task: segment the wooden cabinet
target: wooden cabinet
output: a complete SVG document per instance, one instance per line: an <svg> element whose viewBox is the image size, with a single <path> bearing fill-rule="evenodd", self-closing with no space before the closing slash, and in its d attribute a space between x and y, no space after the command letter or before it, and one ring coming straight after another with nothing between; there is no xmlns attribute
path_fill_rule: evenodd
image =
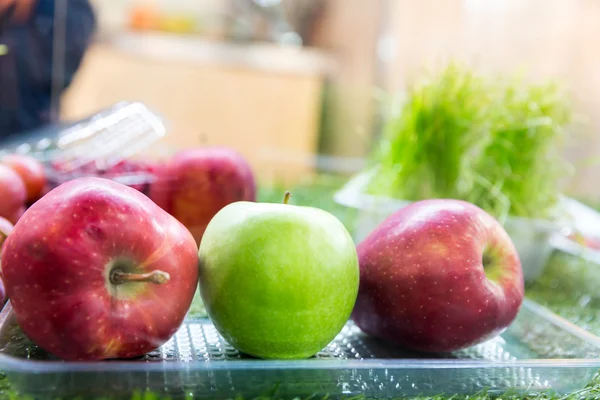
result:
<svg viewBox="0 0 600 400"><path fill-rule="evenodd" d="M152 152L171 152L179 148L197 146L230 146L237 149L246 156L263 181L298 179L313 172L311 160L317 150L323 79L331 65L330 61L322 54L300 49L286 49L273 46L230 46L166 36L129 36L112 43L98 43L91 47L72 86L63 98L63 118L77 120L122 100L141 101L164 117L168 124L169 134Z"/></svg>

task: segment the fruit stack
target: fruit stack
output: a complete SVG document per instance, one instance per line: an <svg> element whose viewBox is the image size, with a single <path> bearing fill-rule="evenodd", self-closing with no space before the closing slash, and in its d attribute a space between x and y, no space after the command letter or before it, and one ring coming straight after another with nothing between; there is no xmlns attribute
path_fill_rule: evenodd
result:
<svg viewBox="0 0 600 400"><path fill-rule="evenodd" d="M139 170L151 173L153 180L143 187L130 187L110 179L111 171L66 181L38 199L43 175L34 161L10 156L0 168L1 192L0 225L2 277L17 320L24 333L45 350L65 360L96 360L139 357L168 341L182 324L198 286L208 314L217 329L230 344L247 355L268 359L310 358L326 346L351 317L364 332L397 346L423 352L450 352L477 344L501 333L515 319L523 299L523 274L513 243L497 221L473 204L454 200L428 200L414 203L391 216L357 246L342 223L325 210L290 204L290 193L286 193L281 204L257 203L253 171L241 155L227 148L187 149L156 165L121 162L111 172ZM15 217L26 203L31 205L20 218Z"/></svg>
<svg viewBox="0 0 600 400"><path fill-rule="evenodd" d="M2 250L6 239L13 229L13 225L18 221L26 210L26 206L36 201L42 194L43 189L45 185L45 175L43 165L35 159L30 157L17 155L8 155L0 159L0 259L1 261ZM4 286L0 278L0 304L4 304L6 300Z"/></svg>

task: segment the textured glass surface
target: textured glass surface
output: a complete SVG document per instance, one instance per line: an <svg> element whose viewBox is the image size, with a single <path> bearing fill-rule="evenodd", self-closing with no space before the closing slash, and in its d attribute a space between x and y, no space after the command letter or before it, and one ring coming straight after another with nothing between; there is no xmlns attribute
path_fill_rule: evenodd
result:
<svg viewBox="0 0 600 400"><path fill-rule="evenodd" d="M502 391L507 389L542 390L551 388L560 391L581 388L600 366L598 338L566 322L535 303L527 302L516 321L502 335L482 344L451 354L426 356L410 352L366 336L350 321L333 341L312 359L293 361L264 361L241 354L224 340L208 319L188 319L174 337L159 349L135 360L88 363L70 363L56 360L24 337L8 310L2 312L0 367L28 392L43 393L50 390L64 395L85 392L89 395L117 395L135 389L149 389L173 395L191 393L229 396L238 394L263 395L275 390L282 395L309 395L318 394L334 396L363 393L378 396L473 392L483 389Z"/></svg>

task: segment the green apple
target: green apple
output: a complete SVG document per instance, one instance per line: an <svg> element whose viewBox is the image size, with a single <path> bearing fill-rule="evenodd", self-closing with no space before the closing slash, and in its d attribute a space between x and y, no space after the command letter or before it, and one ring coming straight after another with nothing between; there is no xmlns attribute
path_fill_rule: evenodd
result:
<svg viewBox="0 0 600 400"><path fill-rule="evenodd" d="M316 208L288 205L289 193L287 193L283 204L240 202L233 203L220 210L209 223L202 239L199 251L200 263L200 290L208 313L216 328L230 344L242 352L256 357L270 359L295 359L311 357L325 347L340 331L348 319L355 303L359 285L359 267L355 244L342 223L330 213Z"/></svg>

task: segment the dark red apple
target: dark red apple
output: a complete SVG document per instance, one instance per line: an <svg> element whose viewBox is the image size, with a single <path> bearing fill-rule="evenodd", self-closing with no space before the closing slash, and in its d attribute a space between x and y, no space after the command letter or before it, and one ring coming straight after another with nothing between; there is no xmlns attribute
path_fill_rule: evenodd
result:
<svg viewBox="0 0 600 400"><path fill-rule="evenodd" d="M190 230L198 244L209 222L215 214L228 204L239 201L256 201L256 195L255 182L251 168L243 157L236 151L226 148L194 148L177 153L163 165L155 169L155 182L150 186L149 195L153 201L180 221Z"/></svg>
<svg viewBox="0 0 600 400"><path fill-rule="evenodd" d="M5 165L0 165L0 217L8 218L12 218L16 215L20 208L24 206L26 199L26 187L21 177L11 168Z"/></svg>
<svg viewBox="0 0 600 400"><path fill-rule="evenodd" d="M353 312L353 319L364 332L414 350L426 352L447 352L460 349L482 342L499 334L515 319L523 299L524 283L520 261L512 241L499 223L483 210L469 203L453 200L428 200L414 203L396 212L371 233L358 247L361 274L359 296Z"/></svg>
<svg viewBox="0 0 600 400"><path fill-rule="evenodd" d="M32 203L39 199L46 182L46 175L43 164L33 157L22 155L15 154L11 155L8 155L2 158L2 162L14 170L22 179L25 184L27 195L26 202Z"/></svg>
<svg viewBox="0 0 600 400"><path fill-rule="evenodd" d="M174 334L182 322L194 295L198 277L197 247L192 236L184 226L138 191L115 182L100 178L80 178L63 184L39 200L26 211L5 243L2 264L7 294L11 300L19 325L34 342L47 351L65 360L91 360L135 357L157 348Z"/></svg>

